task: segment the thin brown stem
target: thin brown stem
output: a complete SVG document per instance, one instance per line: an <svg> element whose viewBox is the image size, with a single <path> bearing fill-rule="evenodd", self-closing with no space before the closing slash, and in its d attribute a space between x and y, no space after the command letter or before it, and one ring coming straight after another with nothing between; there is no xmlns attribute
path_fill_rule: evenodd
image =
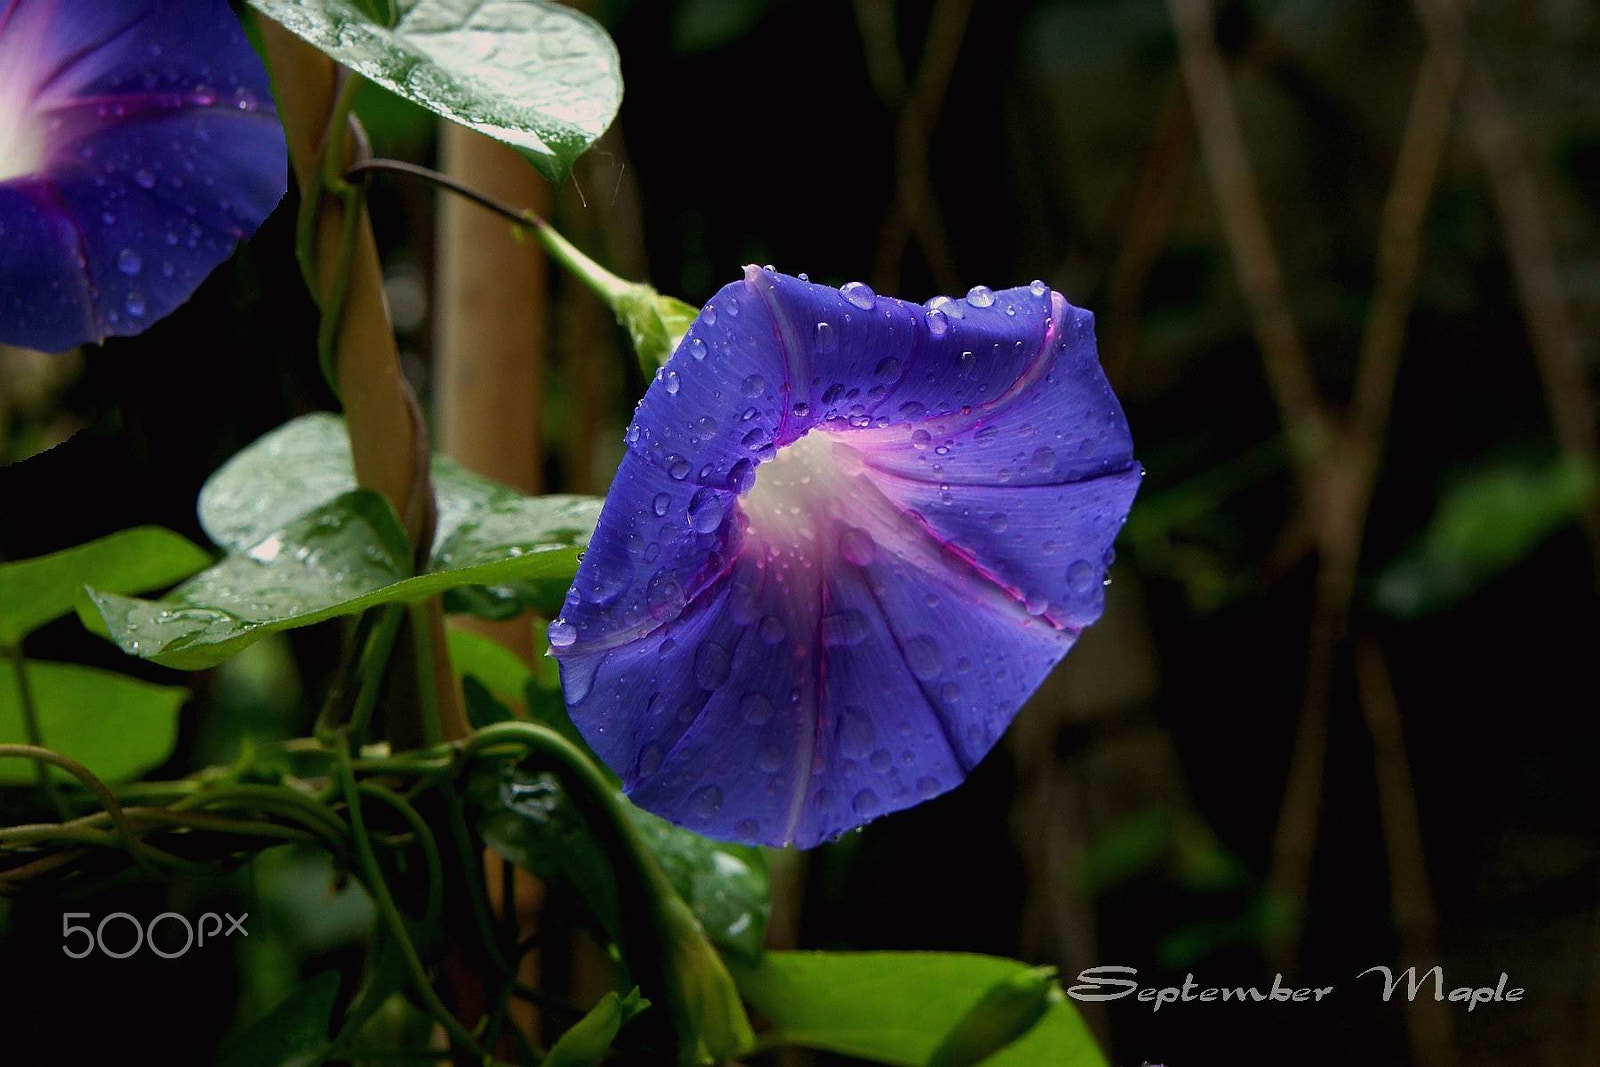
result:
<svg viewBox="0 0 1600 1067"><path fill-rule="evenodd" d="M1391 905L1401 944L1402 964L1413 964L1425 969L1438 961L1437 918L1424 853L1416 792L1406 751L1400 709L1384 652L1372 638L1363 636L1355 641L1356 676L1361 705L1374 748L1374 767L1389 870ZM1453 1025L1447 1005L1430 997L1407 998L1406 1013L1414 1063L1421 1067L1453 1067L1458 1062Z"/></svg>

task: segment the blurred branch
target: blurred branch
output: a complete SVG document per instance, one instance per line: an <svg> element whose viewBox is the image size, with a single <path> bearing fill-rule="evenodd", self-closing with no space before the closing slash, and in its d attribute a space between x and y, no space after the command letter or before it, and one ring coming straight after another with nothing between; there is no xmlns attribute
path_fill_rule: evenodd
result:
<svg viewBox="0 0 1600 1067"><path fill-rule="evenodd" d="M1109 272L1107 288L1107 329L1102 354L1103 369L1113 383L1119 386L1138 345L1138 310L1151 271L1166 244L1188 183L1195 138L1194 118L1181 81L1173 84L1141 162L1136 186L1126 209L1126 219Z"/></svg>
<svg viewBox="0 0 1600 1067"><path fill-rule="evenodd" d="M1595 461L1599 442L1595 403L1581 347L1572 319L1549 225L1541 208L1536 178L1519 146L1517 132L1509 107L1480 63L1468 63L1465 18L1458 0L1415 0L1414 6L1434 52L1463 74L1461 105L1466 132L1482 164L1497 207L1506 246L1557 440L1564 453L1583 462ZM1582 523L1600 583L1600 499L1591 499L1583 514Z"/></svg>
<svg viewBox="0 0 1600 1067"><path fill-rule="evenodd" d="M943 106L973 8L973 0L937 0L930 18L926 40L915 76L907 87L896 35L892 0L856 0L857 19L873 85L886 106L898 114L895 164L896 192L881 231L874 282L881 290L896 290L907 241L916 238L938 287L949 292L957 287L957 272L932 181L929 162L929 146Z"/></svg>
<svg viewBox="0 0 1600 1067"><path fill-rule="evenodd" d="M1406 752L1401 715L1385 655L1376 641L1364 636L1355 640L1356 674L1361 705L1373 745L1378 797L1388 862L1392 909L1401 942L1402 964L1426 969L1439 961L1436 914L1424 854L1416 793ZM1423 1067L1451 1067L1458 1062L1450 1012L1446 1003L1424 996L1407 999L1406 1012L1413 1062Z"/></svg>
<svg viewBox="0 0 1600 1067"><path fill-rule="evenodd" d="M1214 32L1215 14L1211 0L1168 0L1178 39L1180 61L1200 142L1245 302L1248 306L1269 383L1283 418L1297 465L1305 469L1330 436L1325 412L1319 400L1312 362L1295 323L1284 287L1283 273L1269 233L1236 106Z"/></svg>
<svg viewBox="0 0 1600 1067"><path fill-rule="evenodd" d="M1361 343L1349 418L1337 420L1318 394L1313 366L1296 327L1254 179L1237 111L1214 35L1215 14L1208 0L1170 0L1200 141L1272 390L1291 443L1318 554L1315 598L1310 629L1303 701L1275 834L1268 892L1298 910L1274 947L1281 968L1291 966L1297 951L1320 815L1331 709L1340 647L1346 635L1367 519L1390 415L1420 256L1420 228L1438 180L1460 68L1448 55L1423 58L1384 211L1378 242L1375 294Z"/></svg>

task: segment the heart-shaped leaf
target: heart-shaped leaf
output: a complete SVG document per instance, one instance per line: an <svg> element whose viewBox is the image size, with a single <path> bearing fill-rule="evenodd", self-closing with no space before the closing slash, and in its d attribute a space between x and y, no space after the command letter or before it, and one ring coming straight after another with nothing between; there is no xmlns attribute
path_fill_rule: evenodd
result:
<svg viewBox="0 0 1600 1067"><path fill-rule="evenodd" d="M91 542L42 557L0 564L0 648L16 645L32 631L72 611L85 585L120 593L135 593L172 584L206 567L213 560L206 552L175 533L154 526L125 530Z"/></svg>
<svg viewBox="0 0 1600 1067"><path fill-rule="evenodd" d="M253 7L355 72L444 117L520 148L551 181L563 181L571 164L607 129L617 113L623 89L617 48L601 26L568 6L535 0L249 0Z"/></svg>
<svg viewBox="0 0 1600 1067"><path fill-rule="evenodd" d="M394 602L415 602L457 586L478 585L515 587L548 611L560 602L575 570L580 549L571 539L539 540L540 500L526 500L524 540L517 545L479 545L413 576L405 534L387 501L371 491L354 490L316 508L196 576L159 601L139 600L96 591L90 597L109 634L125 652L181 669L204 669L228 658L267 635ZM96 629L92 616L85 623Z"/></svg>
<svg viewBox="0 0 1600 1067"><path fill-rule="evenodd" d="M186 689L149 683L122 675L78 665L28 661L24 669L43 741L51 748L76 759L104 781L129 780L167 761L176 743L178 711L189 695ZM0 660L0 742L25 743L26 737L14 662ZM26 760L0 760L0 784L20 784L36 782L36 767ZM74 780L64 771L52 768L52 774L65 780Z"/></svg>

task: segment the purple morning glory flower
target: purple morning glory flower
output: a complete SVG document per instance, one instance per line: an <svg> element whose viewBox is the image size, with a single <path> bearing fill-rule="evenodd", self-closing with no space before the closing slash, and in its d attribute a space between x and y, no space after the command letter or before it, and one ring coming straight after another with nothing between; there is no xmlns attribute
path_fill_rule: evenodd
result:
<svg viewBox="0 0 1600 1067"><path fill-rule="evenodd" d="M0 342L55 351L114 335L136 334L174 310L270 213L287 189L287 153L264 70L225 0L0 0Z"/></svg>
<svg viewBox="0 0 1600 1067"><path fill-rule="evenodd" d="M860 283L837 290L751 267L707 305L648 391L626 436L627 449L563 613L549 628L573 720L638 805L711 837L805 847L954 787L994 744L1020 706L1102 610L1109 554L1141 478L1123 413L1097 363L1091 316L1042 284L917 305L877 296Z"/></svg>

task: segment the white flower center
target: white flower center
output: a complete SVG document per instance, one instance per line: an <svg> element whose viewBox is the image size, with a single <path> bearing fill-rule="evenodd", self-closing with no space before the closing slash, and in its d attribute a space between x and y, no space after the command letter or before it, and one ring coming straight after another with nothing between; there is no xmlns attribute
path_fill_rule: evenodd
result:
<svg viewBox="0 0 1600 1067"><path fill-rule="evenodd" d="M31 107L34 90L34 65L37 57L28 54L28 34L21 34L13 27L0 38L0 182L36 172L44 162L46 146L44 132Z"/></svg>

